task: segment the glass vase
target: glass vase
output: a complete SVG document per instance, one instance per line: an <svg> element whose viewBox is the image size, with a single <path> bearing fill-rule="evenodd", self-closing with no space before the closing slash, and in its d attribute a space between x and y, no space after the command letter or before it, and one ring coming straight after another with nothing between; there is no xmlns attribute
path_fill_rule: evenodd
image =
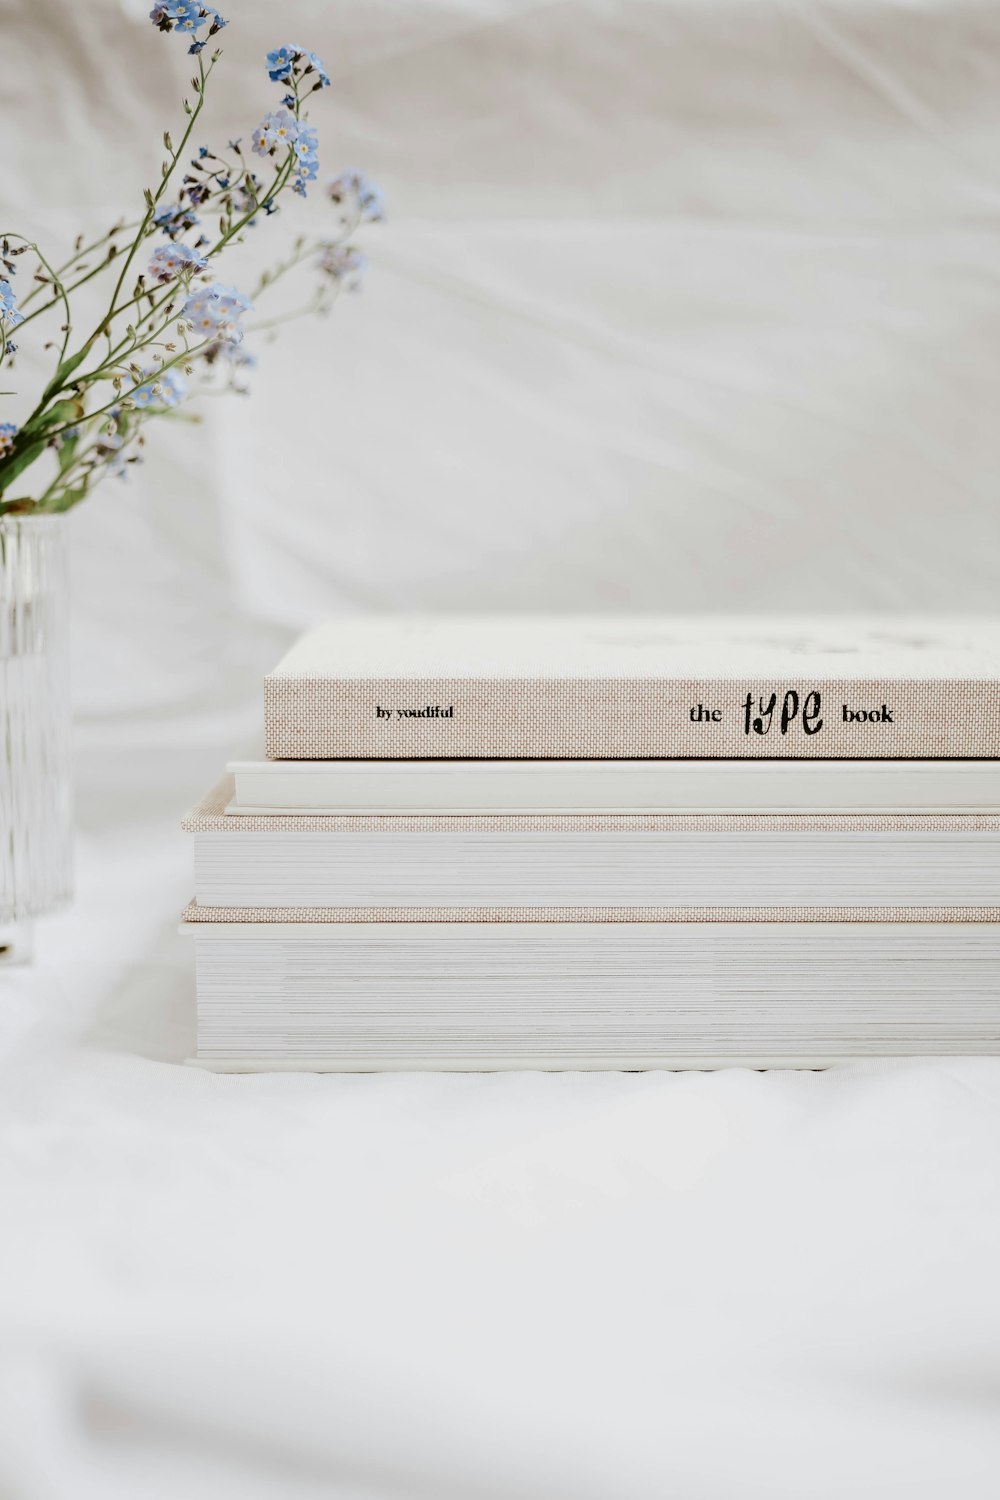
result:
<svg viewBox="0 0 1000 1500"><path fill-rule="evenodd" d="M70 735L68 551L64 516L0 517L0 962L31 957L32 921L66 904L72 893L72 832Z"/></svg>

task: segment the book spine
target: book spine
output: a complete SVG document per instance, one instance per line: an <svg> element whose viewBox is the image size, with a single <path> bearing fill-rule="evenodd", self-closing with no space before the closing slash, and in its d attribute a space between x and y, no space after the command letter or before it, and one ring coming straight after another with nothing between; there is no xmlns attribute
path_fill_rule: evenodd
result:
<svg viewBox="0 0 1000 1500"><path fill-rule="evenodd" d="M517 759L721 758L995 758L1000 756L1000 680L805 680L503 678L343 679L274 675L265 681L266 754L273 759L492 758Z"/></svg>

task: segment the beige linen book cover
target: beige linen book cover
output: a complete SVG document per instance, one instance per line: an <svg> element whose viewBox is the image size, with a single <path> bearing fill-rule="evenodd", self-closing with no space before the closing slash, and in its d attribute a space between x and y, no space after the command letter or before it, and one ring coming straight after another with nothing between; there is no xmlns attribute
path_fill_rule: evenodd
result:
<svg viewBox="0 0 1000 1500"><path fill-rule="evenodd" d="M908 907L893 906L797 907L637 907L598 906L582 907L370 907L236 907L208 905L192 900L182 912L182 922L223 924L482 923L487 924L530 923L559 924L681 923L811 924L996 924L1000 919L1000 906Z"/></svg>
<svg viewBox="0 0 1000 1500"><path fill-rule="evenodd" d="M1000 623L993 618L954 618L546 616L360 616L329 622L306 635L265 679L266 754L272 759L477 758L989 758L1000 756Z"/></svg>

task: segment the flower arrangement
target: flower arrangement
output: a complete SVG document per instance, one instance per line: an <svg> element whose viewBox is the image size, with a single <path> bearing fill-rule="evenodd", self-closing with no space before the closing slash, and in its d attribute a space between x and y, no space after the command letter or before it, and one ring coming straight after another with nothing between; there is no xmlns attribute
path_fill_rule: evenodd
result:
<svg viewBox="0 0 1000 1500"><path fill-rule="evenodd" d="M351 238L362 223L383 218L381 193L359 171L344 171L325 185L335 213L335 232L319 238L296 236L286 257L269 266L249 295L216 279L218 258L263 219L271 219L288 191L304 198L319 175L318 137L304 106L312 94L330 87L330 79L319 56L303 48L283 45L266 55L268 78L282 89L279 107L266 113L251 134L249 153L234 139L223 154L192 143L211 75L222 54L218 48L205 53L227 23L213 6L194 0L157 0L149 16L158 31L186 38L197 69L184 107L185 123L176 145L167 131L158 185L144 193L144 212L133 222L120 221L93 241L79 235L68 258L55 265L34 242L12 232L0 233L0 365L9 365L33 322L47 318L59 331L44 347L55 350L55 369L22 422L0 421L0 515L63 512L78 504L107 474L124 475L140 458L147 421L174 415L189 393L191 376L209 388L244 392L243 374L254 362L243 343L253 305L291 271L310 265L318 277L304 307L257 325L268 328L291 317L328 312L339 290L357 290L365 262ZM88 283L110 288L101 313L81 340L76 340L72 296ZM28 293L19 299L12 280L23 265L35 265Z"/></svg>

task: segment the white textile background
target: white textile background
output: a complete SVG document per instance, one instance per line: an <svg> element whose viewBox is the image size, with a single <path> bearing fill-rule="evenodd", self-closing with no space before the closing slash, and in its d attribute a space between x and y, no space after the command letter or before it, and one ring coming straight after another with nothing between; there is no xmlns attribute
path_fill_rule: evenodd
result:
<svg viewBox="0 0 1000 1500"><path fill-rule="evenodd" d="M0 976L0 1494L3 1500L270 1500L522 1497L575 1500L995 1496L1000 1472L999 1065L890 1065L813 1075L214 1078L179 1067L193 1036L191 956L173 926L189 891L189 856L176 821L232 756L260 741L260 676L298 629L331 612L368 609L994 609L1000 580L1000 422L1000 8L985 0L235 0L205 141L246 134L277 95L261 69L265 48L290 39L325 56L334 86L314 102L324 171L361 164L385 187L390 220L364 237L372 266L364 295L262 347L252 400L213 404L205 428L153 432L145 467L73 518L80 836L79 901L43 927L34 971ZM3 221L60 245L140 198L190 68L181 42L153 34L144 0L3 4Z"/></svg>

